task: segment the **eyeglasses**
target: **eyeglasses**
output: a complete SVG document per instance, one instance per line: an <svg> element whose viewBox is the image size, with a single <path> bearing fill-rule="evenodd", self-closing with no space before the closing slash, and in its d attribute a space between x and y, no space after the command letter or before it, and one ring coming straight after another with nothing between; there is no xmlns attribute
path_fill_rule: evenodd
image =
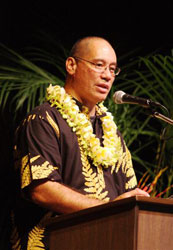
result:
<svg viewBox="0 0 173 250"><path fill-rule="evenodd" d="M107 65L106 67L104 63L100 61L97 63L95 63L91 61L78 57L74 57L75 59L87 62L91 64L93 66L94 70L100 73L104 72L109 66L109 71L113 77L117 76L120 72L122 70L118 67L113 66L115 65Z"/></svg>

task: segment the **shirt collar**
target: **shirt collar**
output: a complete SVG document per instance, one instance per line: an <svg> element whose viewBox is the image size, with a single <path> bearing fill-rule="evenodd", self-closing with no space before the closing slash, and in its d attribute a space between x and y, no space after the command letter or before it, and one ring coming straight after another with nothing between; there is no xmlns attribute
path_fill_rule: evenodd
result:
<svg viewBox="0 0 173 250"><path fill-rule="evenodd" d="M96 115L90 117L91 120L94 120L96 118L100 118L106 116L106 113L101 114L97 114L97 113L96 111ZM82 112L84 105L79 101L73 97L73 98L78 106L81 112Z"/></svg>

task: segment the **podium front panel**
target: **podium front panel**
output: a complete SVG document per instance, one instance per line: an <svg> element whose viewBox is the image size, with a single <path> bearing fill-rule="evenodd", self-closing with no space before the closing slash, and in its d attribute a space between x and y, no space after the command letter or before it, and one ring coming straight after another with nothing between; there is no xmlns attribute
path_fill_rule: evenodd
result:
<svg viewBox="0 0 173 250"><path fill-rule="evenodd" d="M50 250L173 250L173 200L136 196L113 202L87 209L74 213L53 218L47 222L46 227L49 234L49 242Z"/></svg>

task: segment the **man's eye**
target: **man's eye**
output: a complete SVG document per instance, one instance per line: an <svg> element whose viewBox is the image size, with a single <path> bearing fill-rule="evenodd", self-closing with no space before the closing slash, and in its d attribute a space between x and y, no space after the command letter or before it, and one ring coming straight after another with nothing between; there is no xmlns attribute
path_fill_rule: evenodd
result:
<svg viewBox="0 0 173 250"><path fill-rule="evenodd" d="M110 67L109 71L110 69L110 72L115 72L116 70L116 68L114 67Z"/></svg>
<svg viewBox="0 0 173 250"><path fill-rule="evenodd" d="M103 68L104 67L103 63L96 63L96 66L99 68Z"/></svg>

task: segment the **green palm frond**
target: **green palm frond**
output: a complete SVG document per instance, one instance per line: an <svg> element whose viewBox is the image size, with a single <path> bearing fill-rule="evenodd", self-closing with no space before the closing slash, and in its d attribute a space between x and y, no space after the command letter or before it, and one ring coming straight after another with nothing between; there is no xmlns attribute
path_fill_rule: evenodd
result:
<svg viewBox="0 0 173 250"><path fill-rule="evenodd" d="M5 65L0 64L0 104L3 109L9 99L10 103L16 106L15 111L20 110L26 102L27 106L27 111L29 111L35 106L40 104L44 101L45 95L45 91L49 83L63 85L64 81L63 76L65 79L65 70L61 66L61 62L59 66L58 61L53 63L58 66L56 68L57 70L56 75L51 73L37 65L32 61L22 56L18 53L8 48L1 44L0 49L2 56L5 60ZM44 57L43 50L38 52L42 53L42 60ZM51 62L51 55L50 58L50 65L53 60ZM62 77L57 76L58 74Z"/></svg>

